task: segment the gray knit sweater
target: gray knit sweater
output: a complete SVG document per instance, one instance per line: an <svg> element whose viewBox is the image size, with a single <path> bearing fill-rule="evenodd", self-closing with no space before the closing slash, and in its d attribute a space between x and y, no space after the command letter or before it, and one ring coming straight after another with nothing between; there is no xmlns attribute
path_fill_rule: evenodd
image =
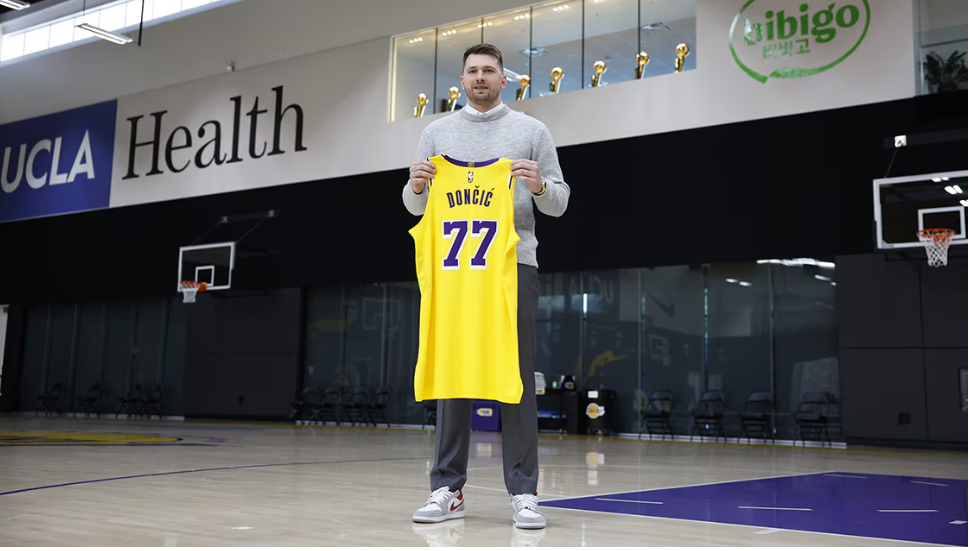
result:
<svg viewBox="0 0 970 551"><path fill-rule="evenodd" d="M515 185L515 229L521 240L517 246L517 262L537 267L534 204L540 212L552 216L561 216L566 209L570 193L570 187L564 182L555 147L548 129L543 123L529 116L511 109L503 103L484 114L468 106L455 113L434 121L427 126L418 143L415 161L439 155L447 155L460 161L482 161L503 157L513 160L529 159L537 162L548 191L536 197L526 185ZM407 209L416 216L422 215L427 205L428 187L420 194L415 194L408 183L403 189L403 201Z"/></svg>

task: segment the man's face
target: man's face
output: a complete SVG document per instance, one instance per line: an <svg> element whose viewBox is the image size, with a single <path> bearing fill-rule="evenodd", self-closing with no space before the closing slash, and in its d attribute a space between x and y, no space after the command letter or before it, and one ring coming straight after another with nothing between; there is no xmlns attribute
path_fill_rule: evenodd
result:
<svg viewBox="0 0 970 551"><path fill-rule="evenodd" d="M503 72L499 67L498 61L495 57L485 54L472 54L467 58L461 80L462 86L469 100L479 104L489 105L496 103L507 83L507 80Z"/></svg>

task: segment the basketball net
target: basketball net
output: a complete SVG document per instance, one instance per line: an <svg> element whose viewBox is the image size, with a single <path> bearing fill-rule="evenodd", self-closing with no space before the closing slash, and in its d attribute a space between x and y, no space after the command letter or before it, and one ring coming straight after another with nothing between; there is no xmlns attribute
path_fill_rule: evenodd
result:
<svg viewBox="0 0 970 551"><path fill-rule="evenodd" d="M956 231L949 229L944 229L935 228L920 230L917 234L920 241L924 246L926 250L929 265L932 267L941 267L947 265L947 253L950 242Z"/></svg>
<svg viewBox="0 0 970 551"><path fill-rule="evenodd" d="M181 281L178 288L183 295L183 303L196 303L196 296L199 291L206 291L206 282L185 281Z"/></svg>

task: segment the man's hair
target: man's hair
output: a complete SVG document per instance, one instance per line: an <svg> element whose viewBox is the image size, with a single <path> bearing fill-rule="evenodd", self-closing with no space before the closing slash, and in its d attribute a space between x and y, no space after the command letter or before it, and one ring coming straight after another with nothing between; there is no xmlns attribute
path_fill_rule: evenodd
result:
<svg viewBox="0 0 970 551"><path fill-rule="evenodd" d="M478 54L485 55L489 55L495 57L498 61L499 69L504 70L503 58L500 50L496 46L485 43L474 45L466 49L463 58L463 69L469 56Z"/></svg>

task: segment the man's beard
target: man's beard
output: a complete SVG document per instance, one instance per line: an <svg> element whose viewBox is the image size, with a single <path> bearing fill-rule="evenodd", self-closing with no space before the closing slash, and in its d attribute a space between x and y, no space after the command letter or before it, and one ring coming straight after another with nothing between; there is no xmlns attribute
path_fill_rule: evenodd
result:
<svg viewBox="0 0 970 551"><path fill-rule="evenodd" d="M465 91L468 98L474 99L475 103L490 105L495 102L501 94L501 88L489 87L487 95L483 97L475 94L474 85L473 83L471 91L467 90Z"/></svg>

